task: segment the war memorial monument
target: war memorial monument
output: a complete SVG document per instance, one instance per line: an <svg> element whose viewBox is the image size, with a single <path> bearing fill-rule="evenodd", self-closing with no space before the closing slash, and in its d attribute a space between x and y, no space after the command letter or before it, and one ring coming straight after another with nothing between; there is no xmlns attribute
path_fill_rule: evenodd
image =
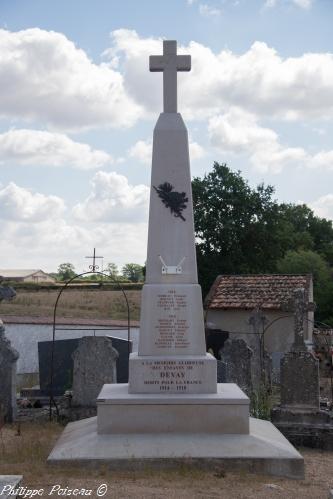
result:
<svg viewBox="0 0 333 499"><path fill-rule="evenodd" d="M182 462L204 467L220 464L235 471L240 469L296 478L302 478L304 474L304 459L270 422L249 418L249 399L237 385L231 383L217 384L216 359L206 351L201 291L197 277L188 139L187 129L177 108L177 72L191 70L191 56L177 54L177 41L163 41L163 55L150 56L150 71L163 71L163 92L164 108L154 129L146 279L142 294L139 349L129 357L129 384L105 384L97 399L97 417L81 420L68 425L48 458L49 463L107 463L109 467L134 469L144 466L176 466Z"/></svg>

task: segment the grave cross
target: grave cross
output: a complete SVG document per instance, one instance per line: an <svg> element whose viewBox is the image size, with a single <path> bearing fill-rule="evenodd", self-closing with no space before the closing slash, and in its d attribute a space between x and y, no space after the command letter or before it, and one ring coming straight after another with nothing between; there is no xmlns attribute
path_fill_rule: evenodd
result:
<svg viewBox="0 0 333 499"><path fill-rule="evenodd" d="M163 42L163 56L150 56L150 71L155 72L163 72L163 91L164 113L177 113L177 71L191 71L191 56L187 55L177 55L177 42L173 40L168 40Z"/></svg>
<svg viewBox="0 0 333 499"><path fill-rule="evenodd" d="M250 317L248 321L249 325L251 325L253 329L253 334L255 334L260 338L263 333L265 324L267 323L267 319L264 315L260 307L258 306L252 310Z"/></svg>
<svg viewBox="0 0 333 499"><path fill-rule="evenodd" d="M91 265L89 265L89 269L93 271L91 272L94 272L100 268L98 267L100 266L96 265L96 259L102 259L105 257L101 256L96 256L95 251L95 247L94 249L93 256L87 256L84 258L93 259L93 264Z"/></svg>
<svg viewBox="0 0 333 499"><path fill-rule="evenodd" d="M294 342L292 346L292 351L296 352L303 351L308 351L304 341L304 321L306 312L310 310L314 310L314 304L312 303L307 304L305 297L305 288L299 288L294 290L293 296L294 314Z"/></svg>

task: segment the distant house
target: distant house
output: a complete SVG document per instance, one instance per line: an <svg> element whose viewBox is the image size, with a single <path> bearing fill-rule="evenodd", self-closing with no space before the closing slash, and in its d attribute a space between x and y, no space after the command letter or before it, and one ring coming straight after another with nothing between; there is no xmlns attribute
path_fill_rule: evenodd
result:
<svg viewBox="0 0 333 499"><path fill-rule="evenodd" d="M0 281L12 281L21 282L44 283L53 283L57 281L52 277L43 271L39 269L0 269Z"/></svg>
<svg viewBox="0 0 333 499"><path fill-rule="evenodd" d="M265 326L264 345L269 353L279 353L280 356L289 350L294 340L294 322L293 311L287 305L293 298L293 291L297 288L305 288L306 304L313 303L313 284L312 275L221 275L217 277L205 301L206 323L213 323L215 327L229 333L229 339L243 338L254 349L258 341L253 333L253 327L249 324L250 312L259 307L265 317ZM313 306L312 311L308 310L304 325L304 336L306 341L312 345L313 321Z"/></svg>

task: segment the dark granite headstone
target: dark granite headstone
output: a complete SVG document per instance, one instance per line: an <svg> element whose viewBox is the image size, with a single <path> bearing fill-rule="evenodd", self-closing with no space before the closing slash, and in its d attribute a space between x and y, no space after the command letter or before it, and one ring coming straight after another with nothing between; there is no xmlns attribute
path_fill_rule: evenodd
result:
<svg viewBox="0 0 333 499"><path fill-rule="evenodd" d="M128 383L129 356L129 351L131 354L133 344L131 340L129 344L127 340L123 339L112 336L108 336L112 341L112 346L116 349L119 354L119 358L117 360L117 383Z"/></svg>
<svg viewBox="0 0 333 499"><path fill-rule="evenodd" d="M73 361L71 356L77 347L79 339L56 340L54 344L53 365L53 395L58 396L63 395L65 391L71 389L72 385L73 371ZM50 392L51 362L52 354L52 341L43 341L38 343L39 374L40 384L40 390L42 395L48 396Z"/></svg>
<svg viewBox="0 0 333 499"><path fill-rule="evenodd" d="M63 395L65 391L72 388L73 376L73 362L72 355L78 347L80 338L73 339L56 340L54 345L53 390L53 395L58 396ZM43 341L38 343L39 371L40 384L41 394L47 396L50 394L50 384L52 341ZM112 346L119 352L119 357L117 360L117 383L128 383L128 341L117 337L109 336L112 341ZM130 353L132 350L132 341L130 341Z"/></svg>
<svg viewBox="0 0 333 499"><path fill-rule="evenodd" d="M225 342L228 338L229 337L229 333L225 331L218 329L212 329L208 327L206 327L206 350L212 352L216 359L218 359L219 352L223 347Z"/></svg>
<svg viewBox="0 0 333 499"><path fill-rule="evenodd" d="M217 383L225 383L226 381L226 363L222 361L218 360L217 361Z"/></svg>

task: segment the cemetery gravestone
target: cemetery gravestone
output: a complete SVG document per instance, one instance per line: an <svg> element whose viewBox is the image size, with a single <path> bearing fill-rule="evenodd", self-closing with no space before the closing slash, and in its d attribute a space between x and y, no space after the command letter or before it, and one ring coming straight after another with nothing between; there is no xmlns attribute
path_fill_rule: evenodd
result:
<svg viewBox="0 0 333 499"><path fill-rule="evenodd" d="M0 397L0 405L1 405L5 422L12 422L16 415L16 365L19 355L17 351L11 347L11 342L5 337L5 328L1 319L0 320Z"/></svg>
<svg viewBox="0 0 333 499"><path fill-rule="evenodd" d="M265 343L265 327L267 324L267 319L260 308L256 307L251 313L248 323L251 327L252 331L250 338L250 346L252 350L252 359L251 366L252 386L255 391L260 391L265 387L270 389L272 377L272 357L264 347Z"/></svg>
<svg viewBox="0 0 333 499"><path fill-rule="evenodd" d="M73 393L72 406L92 407L96 406L96 400L99 393L105 383L116 383L116 361L118 358L118 352L113 348L111 339L106 337L84 337L79 340L78 348L74 351L73 356L74 365L73 370L73 385L72 389Z"/></svg>
<svg viewBox="0 0 333 499"><path fill-rule="evenodd" d="M76 348L78 347L79 339L56 340L54 343L53 360L53 383L52 390L53 396L62 396L66 390L70 390L72 387L73 373L73 362L72 355ZM41 395L46 396L50 395L51 360L52 354L52 341L43 341L38 343L39 377Z"/></svg>
<svg viewBox="0 0 333 499"><path fill-rule="evenodd" d="M272 421L294 444L329 449L333 450L333 423L328 412L320 411L319 370L319 364L313 353L307 350L304 340L303 326L304 322L304 315L308 309L305 303L305 290L301 288L294 291L294 323L295 339L290 351L281 360L280 376L281 380L281 405L272 409Z"/></svg>
<svg viewBox="0 0 333 499"><path fill-rule="evenodd" d="M303 351L297 352L293 351L288 353L281 359L281 406L287 408L298 408L319 410L319 364L313 353Z"/></svg>
<svg viewBox="0 0 333 499"><path fill-rule="evenodd" d="M62 396L65 391L72 388L73 378L73 360L72 355L79 345L79 338L72 338L74 339L56 340L54 344L54 362L53 385L53 396ZM118 352L119 356L116 361L117 383L128 383L128 368L129 354L132 350L132 341L130 341L112 336L106 336L111 339L113 348ZM41 394L47 396L50 394L50 363L52 348L52 341L38 342L39 372L40 386Z"/></svg>
<svg viewBox="0 0 333 499"><path fill-rule="evenodd" d="M319 410L319 364L312 352L308 352L304 340L304 333L303 328L304 320L304 316L307 309L305 303L305 290L302 288L294 290L294 342L290 351L281 359L281 406L299 408Z"/></svg>
<svg viewBox="0 0 333 499"><path fill-rule="evenodd" d="M225 342L223 349L220 350L220 358L225 364L225 382L230 383L235 383L249 396L251 395L253 390L251 372L251 362L253 353L244 340L240 339L230 340L230 339Z"/></svg>

